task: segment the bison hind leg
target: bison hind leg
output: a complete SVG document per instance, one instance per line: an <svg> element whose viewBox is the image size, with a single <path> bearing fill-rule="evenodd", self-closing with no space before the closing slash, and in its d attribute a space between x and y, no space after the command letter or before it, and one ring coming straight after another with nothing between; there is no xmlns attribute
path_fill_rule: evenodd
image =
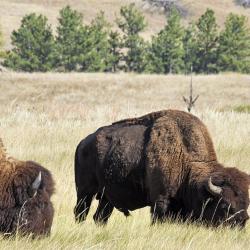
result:
<svg viewBox="0 0 250 250"><path fill-rule="evenodd" d="M99 202L98 207L93 217L94 220L96 224L103 225L107 224L107 222L113 211L114 207L103 194L102 197L99 198Z"/></svg>
<svg viewBox="0 0 250 250"><path fill-rule="evenodd" d="M85 220L89 212L90 207L95 193L82 193L77 196L77 203L74 209L75 218L76 222L80 223L81 222Z"/></svg>

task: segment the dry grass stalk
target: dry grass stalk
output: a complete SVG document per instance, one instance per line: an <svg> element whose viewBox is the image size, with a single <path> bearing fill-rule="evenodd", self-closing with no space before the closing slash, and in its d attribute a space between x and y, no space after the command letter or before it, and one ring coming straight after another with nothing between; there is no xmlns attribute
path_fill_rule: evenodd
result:
<svg viewBox="0 0 250 250"><path fill-rule="evenodd" d="M194 107L195 103L199 97L199 95L197 95L194 99L193 94L193 83L192 70L192 66L191 69L191 74L190 89L189 99L183 96L183 99L184 101L187 105L188 112L191 112L192 107Z"/></svg>

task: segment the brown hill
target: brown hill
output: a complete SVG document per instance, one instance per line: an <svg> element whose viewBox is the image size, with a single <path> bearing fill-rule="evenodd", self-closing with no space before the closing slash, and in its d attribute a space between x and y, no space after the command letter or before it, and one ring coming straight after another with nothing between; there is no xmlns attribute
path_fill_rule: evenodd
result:
<svg viewBox="0 0 250 250"><path fill-rule="evenodd" d="M47 16L54 29L56 27L58 14L59 10L63 7L68 4L84 14L84 19L87 24L99 11L103 10L106 14L107 19L111 22L113 22L119 14L119 10L121 6L134 2L144 12L148 25L146 30L143 35L145 38L149 38L153 34L160 30L165 23L165 16L159 13L150 11L149 9L145 7L143 0L92 0L88 1L78 0L0 0L0 22L4 34L5 42L5 48L10 48L10 35L13 30L19 27L21 18L26 14L34 12L43 14ZM182 4L190 13L184 21L184 23L187 23L191 20L196 20L207 8L211 8L215 11L219 25L222 25L227 15L231 12L245 15L250 17L250 10L236 5L233 0L182 0Z"/></svg>

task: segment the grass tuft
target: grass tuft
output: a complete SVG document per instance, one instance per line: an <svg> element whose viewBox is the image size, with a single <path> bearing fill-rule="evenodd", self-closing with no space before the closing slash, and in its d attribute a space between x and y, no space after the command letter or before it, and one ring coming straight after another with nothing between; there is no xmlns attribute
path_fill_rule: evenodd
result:
<svg viewBox="0 0 250 250"><path fill-rule="evenodd" d="M240 106L233 107L232 110L239 113L250 113L250 105L238 105Z"/></svg>

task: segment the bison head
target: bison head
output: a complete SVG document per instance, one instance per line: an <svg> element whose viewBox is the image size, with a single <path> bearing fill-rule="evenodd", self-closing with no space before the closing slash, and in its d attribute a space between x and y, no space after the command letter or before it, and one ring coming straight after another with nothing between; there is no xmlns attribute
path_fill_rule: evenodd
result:
<svg viewBox="0 0 250 250"><path fill-rule="evenodd" d="M38 236L47 235L50 233L53 217L54 212L52 204L50 200L50 194L49 193L43 184L42 175L40 171L36 178L28 189L28 197L23 203L20 209L19 208L18 216L16 220L16 227L17 231L23 235L31 234L34 236Z"/></svg>
<svg viewBox="0 0 250 250"><path fill-rule="evenodd" d="M246 222L249 218L247 211L249 204L249 195L248 191L249 185L249 176L235 168L224 168L224 171L212 173L203 184L203 197L206 196L205 203L203 200L202 217L206 222L216 225L224 224L232 226L237 226L244 227Z"/></svg>

